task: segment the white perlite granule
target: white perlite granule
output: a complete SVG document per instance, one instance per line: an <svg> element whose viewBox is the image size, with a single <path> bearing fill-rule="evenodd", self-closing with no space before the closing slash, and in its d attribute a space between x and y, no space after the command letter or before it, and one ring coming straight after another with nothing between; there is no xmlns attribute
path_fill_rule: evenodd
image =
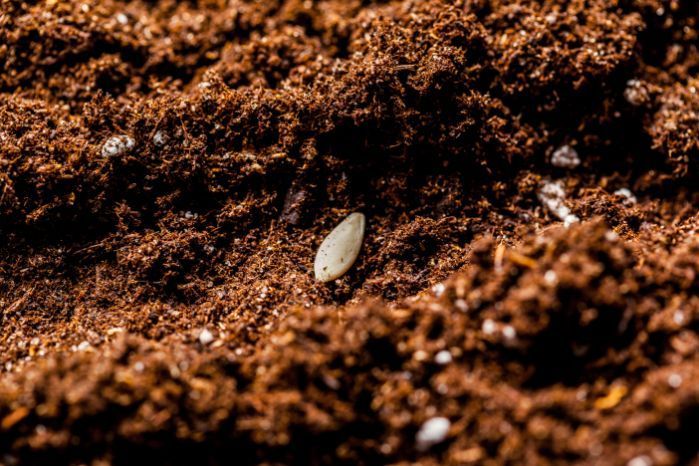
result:
<svg viewBox="0 0 699 466"><path fill-rule="evenodd" d="M112 157L120 155L134 148L135 146L135 141L130 137L126 135L120 135L111 137L105 142L102 148L101 153L103 157Z"/></svg>
<svg viewBox="0 0 699 466"><path fill-rule="evenodd" d="M199 340L202 345L207 345L210 343L214 341L214 337L212 333L207 329L203 329L199 335Z"/></svg>
<svg viewBox="0 0 699 466"><path fill-rule="evenodd" d="M558 281L558 277L555 271L551 270L549 270L545 272L544 277L543 277L545 282L550 285L555 285Z"/></svg>
<svg viewBox="0 0 699 466"><path fill-rule="evenodd" d="M624 97L631 105L636 106L642 106L650 101L650 96L646 87L642 81L636 79L632 79L627 82L626 90L625 88L624 93Z"/></svg>
<svg viewBox="0 0 699 466"><path fill-rule="evenodd" d="M683 311L681 310L676 310L673 315L673 320L676 325L683 325L685 321L685 315Z"/></svg>
<svg viewBox="0 0 699 466"><path fill-rule="evenodd" d="M451 425L450 421L444 417L435 417L426 421L421 427L416 436L416 448L420 451L425 451L435 445L444 441L447 435Z"/></svg>
<svg viewBox="0 0 699 466"><path fill-rule="evenodd" d="M561 180L555 181L546 181L543 185L538 194L538 197L541 203L555 216L564 222L566 227L573 223L579 222L579 218L571 213L570 209L564 204L565 196L565 191Z"/></svg>
<svg viewBox="0 0 699 466"><path fill-rule="evenodd" d="M435 356L435 362L440 365L446 365L452 362L452 357L451 353L447 350L443 350L438 352Z"/></svg>
<svg viewBox="0 0 699 466"><path fill-rule="evenodd" d="M563 145L554 152L551 158L551 164L556 167L570 169L577 167L581 162L577 152L575 149L568 145Z"/></svg>
<svg viewBox="0 0 699 466"><path fill-rule="evenodd" d="M467 302L463 299L457 299L454 301L454 305L459 311L463 312L467 312L469 308Z"/></svg>
<svg viewBox="0 0 699 466"><path fill-rule="evenodd" d="M650 466L654 465L652 460L649 456L645 455L640 455L628 461L627 466Z"/></svg>
<svg viewBox="0 0 699 466"><path fill-rule="evenodd" d="M485 319L482 325L482 330L486 335L490 335L494 334L497 328L495 322L491 319Z"/></svg>
<svg viewBox="0 0 699 466"><path fill-rule="evenodd" d="M507 325L503 327L502 332L503 335L506 340L511 340L509 341L516 339L517 333L516 335L516 331L513 326L509 325Z"/></svg>
<svg viewBox="0 0 699 466"><path fill-rule="evenodd" d="M435 285L432 287L432 290L436 297L440 297L444 292L446 288L444 284L440 283Z"/></svg>
<svg viewBox="0 0 699 466"><path fill-rule="evenodd" d="M624 204L636 204L637 200L637 199L629 189L625 188L622 188L615 191L614 194L617 195L621 196L625 198Z"/></svg>
<svg viewBox="0 0 699 466"><path fill-rule="evenodd" d="M153 136L152 140L155 145L159 147L161 147L165 145L169 140L169 136L163 131L161 130L157 130Z"/></svg>
<svg viewBox="0 0 699 466"><path fill-rule="evenodd" d="M668 385L673 388L678 388L682 384L683 380L682 376L676 373L672 373L668 378Z"/></svg>

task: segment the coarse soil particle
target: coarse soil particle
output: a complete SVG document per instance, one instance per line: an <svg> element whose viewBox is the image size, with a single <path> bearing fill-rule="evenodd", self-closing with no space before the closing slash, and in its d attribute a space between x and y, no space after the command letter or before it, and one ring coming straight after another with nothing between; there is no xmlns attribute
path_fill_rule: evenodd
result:
<svg viewBox="0 0 699 466"><path fill-rule="evenodd" d="M699 465L695 433L699 425L699 115L699 4L694 0L308 0L202 0L192 1L0 0L0 464L364 464ZM328 284L313 280L313 257L323 237L352 211L366 214L367 225L360 257L346 275ZM545 183L556 183L566 195L559 202L581 221L566 228L538 199ZM440 417L451 423L445 439L429 448L418 448L415 436L426 421ZM579 166L552 166L551 155L565 145L579 154Z"/></svg>

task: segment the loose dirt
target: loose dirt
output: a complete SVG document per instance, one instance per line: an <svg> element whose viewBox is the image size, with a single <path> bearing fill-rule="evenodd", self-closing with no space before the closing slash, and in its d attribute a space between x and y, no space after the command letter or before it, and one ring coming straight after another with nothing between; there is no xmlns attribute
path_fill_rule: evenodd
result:
<svg viewBox="0 0 699 466"><path fill-rule="evenodd" d="M375 0L208 0L190 1L0 0L0 464L356 464L699 465L696 431L699 426L699 37L699 6L695 0ZM356 264L341 278L324 284L314 279L313 260L323 238L352 211L366 215L364 242Z"/></svg>

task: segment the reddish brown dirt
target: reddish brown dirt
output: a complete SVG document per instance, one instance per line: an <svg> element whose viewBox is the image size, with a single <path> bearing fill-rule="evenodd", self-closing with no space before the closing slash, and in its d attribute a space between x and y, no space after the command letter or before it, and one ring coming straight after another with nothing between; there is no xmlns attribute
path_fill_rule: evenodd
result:
<svg viewBox="0 0 699 466"><path fill-rule="evenodd" d="M696 431L699 426L699 73L698 5L695 0L403 0L210 0L190 1L0 0L0 464L356 464L699 465ZM353 210L365 213L368 225L360 258L347 275L326 285L313 280L314 253L328 231ZM448 435L431 448L417 448L416 432L434 416L450 419ZM559 202L581 221L566 227L541 196L542 188L558 181L566 197ZM552 154L565 144L575 149L581 164L568 168L553 166ZM437 365L436 354L448 350L452 361ZM206 329L214 341L199 340Z"/></svg>

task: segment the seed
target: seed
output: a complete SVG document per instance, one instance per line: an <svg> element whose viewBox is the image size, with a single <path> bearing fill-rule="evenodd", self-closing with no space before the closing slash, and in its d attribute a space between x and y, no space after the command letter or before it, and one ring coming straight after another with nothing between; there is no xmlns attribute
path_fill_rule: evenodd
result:
<svg viewBox="0 0 699 466"><path fill-rule="evenodd" d="M327 235L321 244L315 258L314 269L316 281L326 282L334 280L345 274L353 265L360 251L363 240L366 221L364 215L360 213L353 213L345 219Z"/></svg>

